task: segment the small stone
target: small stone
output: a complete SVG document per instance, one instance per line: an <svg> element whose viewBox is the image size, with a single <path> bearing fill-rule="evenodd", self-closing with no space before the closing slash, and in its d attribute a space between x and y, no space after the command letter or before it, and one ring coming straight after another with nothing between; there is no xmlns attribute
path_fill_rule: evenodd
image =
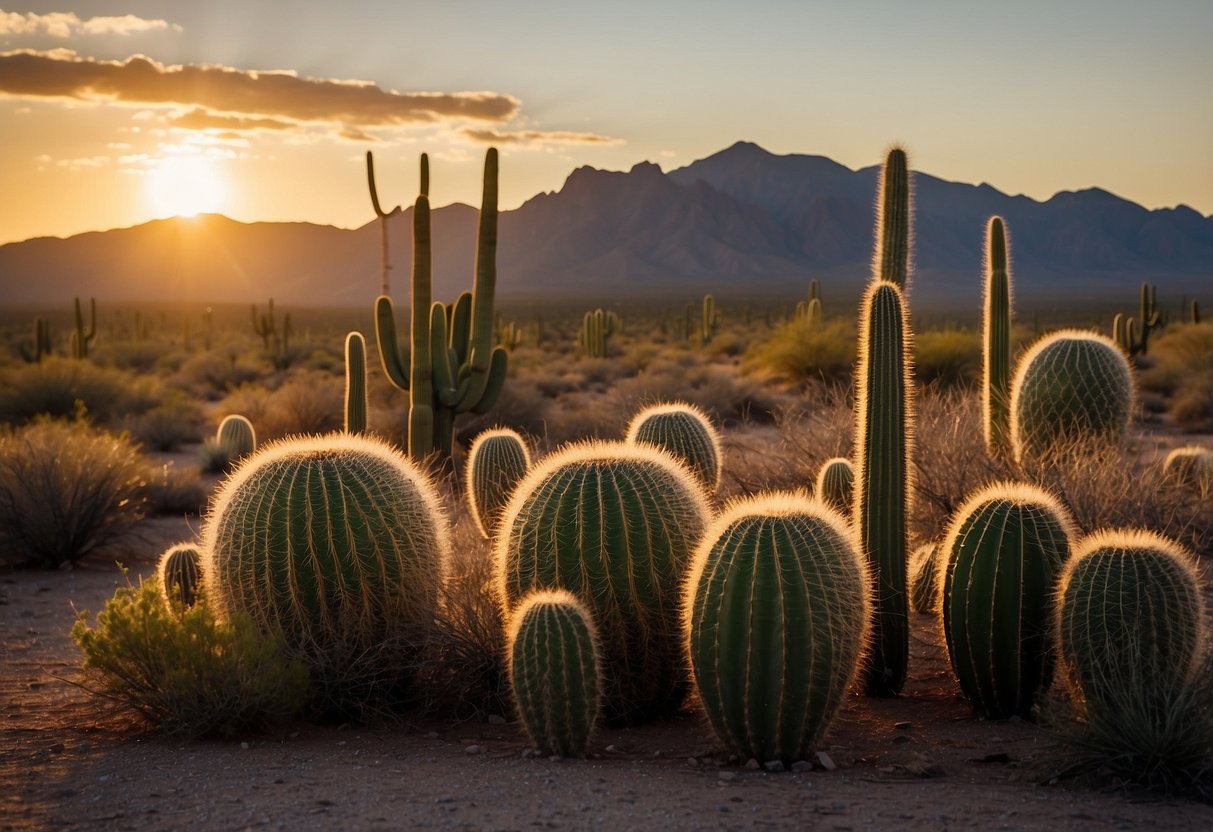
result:
<svg viewBox="0 0 1213 832"><path fill-rule="evenodd" d="M722 804L717 806L717 811L721 813L728 813L731 811L729 806Z"/></svg>
<svg viewBox="0 0 1213 832"><path fill-rule="evenodd" d="M487 719L488 724L493 725L503 725L507 723L507 720L502 716L498 714L490 714Z"/></svg>
<svg viewBox="0 0 1213 832"><path fill-rule="evenodd" d="M465 747L465 753L470 754L480 754L485 752L485 748L480 745L475 744Z"/></svg>
<svg viewBox="0 0 1213 832"><path fill-rule="evenodd" d="M745 763L744 768L746 769L755 771L760 769L761 767L758 761L754 758L751 758Z"/></svg>
<svg viewBox="0 0 1213 832"><path fill-rule="evenodd" d="M660 750L655 750L657 751L654 751L652 756L655 758L661 757L662 753Z"/></svg>
<svg viewBox="0 0 1213 832"><path fill-rule="evenodd" d="M837 767L831 757L825 751L818 751L816 754L818 764L826 771L834 771Z"/></svg>
<svg viewBox="0 0 1213 832"><path fill-rule="evenodd" d="M521 757L524 759L530 759L536 756L538 752L532 748L525 748L521 753Z"/></svg>
<svg viewBox="0 0 1213 832"><path fill-rule="evenodd" d="M908 721L901 721L894 723L894 729L899 730L907 730L912 727L912 723Z"/></svg>
<svg viewBox="0 0 1213 832"><path fill-rule="evenodd" d="M812 762L801 760L793 763L790 770L795 773L800 773L807 772L812 770Z"/></svg>
<svg viewBox="0 0 1213 832"><path fill-rule="evenodd" d="M617 746L613 744L606 746L605 751L609 753L620 753L621 749Z"/></svg>
<svg viewBox="0 0 1213 832"><path fill-rule="evenodd" d="M694 757L687 757L687 763L692 767L698 767L699 763L698 759Z"/></svg>
<svg viewBox="0 0 1213 832"><path fill-rule="evenodd" d="M730 782L736 780L737 774L731 771L720 771L718 774L718 780L725 782Z"/></svg>
<svg viewBox="0 0 1213 832"><path fill-rule="evenodd" d="M434 731L429 731L425 736L429 739L437 739L439 736L438 732Z"/></svg>
<svg viewBox="0 0 1213 832"><path fill-rule="evenodd" d="M769 772L781 772L785 771L785 767L781 760L771 760L764 763L764 768Z"/></svg>
<svg viewBox="0 0 1213 832"><path fill-rule="evenodd" d="M249 744L246 742L241 742L241 748L242 750L246 750L249 748Z"/></svg>

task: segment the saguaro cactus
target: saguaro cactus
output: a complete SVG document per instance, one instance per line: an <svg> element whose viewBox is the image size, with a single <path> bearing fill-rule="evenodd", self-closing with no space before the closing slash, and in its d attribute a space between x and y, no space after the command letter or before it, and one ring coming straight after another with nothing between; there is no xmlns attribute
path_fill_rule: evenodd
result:
<svg viewBox="0 0 1213 832"><path fill-rule="evenodd" d="M701 337L702 343L706 344L711 341L721 321L721 315L717 310L714 295L706 294L702 300Z"/></svg>
<svg viewBox="0 0 1213 832"><path fill-rule="evenodd" d="M574 594L592 613L602 639L605 717L614 724L627 724L670 713L684 697L687 685L682 656L679 616L679 593L693 552L710 514L699 482L680 464L659 449L617 442L587 442L566 447L542 460L515 490L503 516L495 542L495 573L503 612L507 621L524 595L535 589L563 588Z"/></svg>
<svg viewBox="0 0 1213 832"><path fill-rule="evenodd" d="M651 444L666 451L686 464L710 493L718 488L721 475L721 442L719 433L705 412L693 405L683 402L647 406L634 416L627 429L625 441L634 444Z"/></svg>
<svg viewBox="0 0 1213 832"><path fill-rule="evenodd" d="M361 333L354 331L347 334L345 345L345 389L344 430L349 433L363 433L367 427L368 395L367 391L365 341Z"/></svg>
<svg viewBox="0 0 1213 832"><path fill-rule="evenodd" d="M182 543L171 547L162 554L158 562L157 570L161 591L167 604L177 604L187 607L193 605L198 598L200 588L199 565L201 551L196 544Z"/></svg>
<svg viewBox="0 0 1213 832"><path fill-rule="evenodd" d="M987 449L991 455L1004 455L1010 448L1011 324L1011 283L1006 230L1002 218L995 216L988 222L985 259L983 322L983 363L982 394L983 420Z"/></svg>
<svg viewBox="0 0 1213 832"><path fill-rule="evenodd" d="M985 489L972 497L953 516L943 548L942 606L944 630L952 667L967 698L987 718L1030 717L1037 697L1052 679L1054 647L1052 637L1055 595L1059 577L1070 550L1071 521L1056 499L1032 485L1002 484Z"/></svg>
<svg viewBox="0 0 1213 832"><path fill-rule="evenodd" d="M77 296L74 300L75 328L72 335L72 354L74 359L81 360L88 357L91 344L96 335L96 307L95 298L90 298L89 302L90 306L89 325L85 326L80 300Z"/></svg>
<svg viewBox="0 0 1213 832"><path fill-rule="evenodd" d="M381 295L389 295L390 285L389 228L388 223L389 218L401 212L402 208L399 204L386 213L381 207L378 197L374 172L372 151L367 150L366 155L366 165L368 185L373 208L376 215L380 219L381 241L381 264L382 270Z"/></svg>
<svg viewBox="0 0 1213 832"><path fill-rule="evenodd" d="M866 685L870 695L895 696L904 684L908 662L907 519L911 490L911 469L913 396L910 339L901 291L895 284L878 279L868 287L861 310L857 378L853 523L860 537L861 549L869 560L876 604L871 657L867 667Z"/></svg>
<svg viewBox="0 0 1213 832"><path fill-rule="evenodd" d="M591 615L584 605L568 592L557 590L531 593L526 596L510 621L507 650L511 687L519 715L533 744L544 753L567 757L584 757L601 704L598 636Z"/></svg>
<svg viewBox="0 0 1213 832"><path fill-rule="evenodd" d="M818 501L796 494L767 494L731 503L704 535L688 579L684 614L689 658L704 708L718 737L742 758L789 763L806 759L833 717L856 673L871 622L868 569L845 518Z"/></svg>
<svg viewBox="0 0 1213 832"><path fill-rule="evenodd" d="M819 469L815 484L815 496L835 510L849 514L854 495L854 472L850 461L842 456L825 460Z"/></svg>
<svg viewBox="0 0 1213 832"><path fill-rule="evenodd" d="M514 488L523 480L531 466L531 458L525 442L518 433L507 428L496 428L480 433L471 443L466 466L466 490L471 513L483 537L489 539L495 534L502 512L509 501Z"/></svg>
<svg viewBox="0 0 1213 832"><path fill-rule="evenodd" d="M873 262L873 278L893 282L904 292L908 285L911 270L910 257L912 234L911 186L906 151L896 146L889 150L881 173L878 196L877 240Z"/></svg>

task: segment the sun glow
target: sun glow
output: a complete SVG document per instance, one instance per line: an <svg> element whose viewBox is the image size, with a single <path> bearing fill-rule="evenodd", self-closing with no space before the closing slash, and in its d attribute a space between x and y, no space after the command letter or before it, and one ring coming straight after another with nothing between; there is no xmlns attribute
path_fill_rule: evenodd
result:
<svg viewBox="0 0 1213 832"><path fill-rule="evenodd" d="M164 157L146 173L145 197L158 217L179 216L191 217L201 213L217 212L223 209L227 194L222 175L213 159L200 155Z"/></svg>

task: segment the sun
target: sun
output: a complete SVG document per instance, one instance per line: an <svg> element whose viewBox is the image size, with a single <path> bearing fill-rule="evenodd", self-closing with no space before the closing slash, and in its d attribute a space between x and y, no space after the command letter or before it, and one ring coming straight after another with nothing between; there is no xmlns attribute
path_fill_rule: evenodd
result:
<svg viewBox="0 0 1213 832"><path fill-rule="evenodd" d="M150 206L159 217L176 216L191 217L201 213L217 212L223 209L227 193L222 174L214 160L202 155L166 156L149 170L146 177L145 196Z"/></svg>

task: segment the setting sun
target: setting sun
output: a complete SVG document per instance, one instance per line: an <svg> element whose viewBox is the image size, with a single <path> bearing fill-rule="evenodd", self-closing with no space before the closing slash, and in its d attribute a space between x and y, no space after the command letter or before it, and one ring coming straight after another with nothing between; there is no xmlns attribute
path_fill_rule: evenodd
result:
<svg viewBox="0 0 1213 832"><path fill-rule="evenodd" d="M222 211L227 193L221 174L214 160L201 156L177 156L163 159L148 171L145 192L150 207L157 216L194 216L201 213Z"/></svg>

